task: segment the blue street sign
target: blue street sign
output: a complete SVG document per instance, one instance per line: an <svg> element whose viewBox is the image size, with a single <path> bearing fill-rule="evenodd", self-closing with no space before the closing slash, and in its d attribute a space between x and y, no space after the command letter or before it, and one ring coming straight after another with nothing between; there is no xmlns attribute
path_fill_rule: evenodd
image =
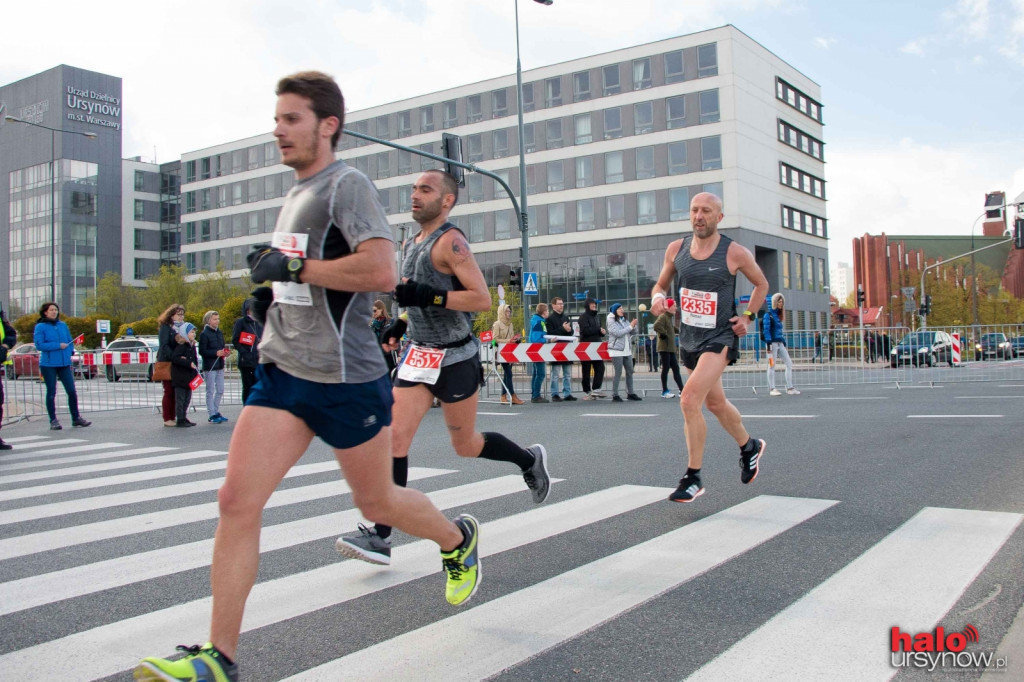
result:
<svg viewBox="0 0 1024 682"><path fill-rule="evenodd" d="M589 295L589 290L582 292L577 292L573 294L574 300L585 300Z"/></svg>
<svg viewBox="0 0 1024 682"><path fill-rule="evenodd" d="M744 295L739 298L739 303L744 304L748 304L750 300L750 296L748 295Z"/></svg>
<svg viewBox="0 0 1024 682"><path fill-rule="evenodd" d="M524 295L538 295L538 272L523 272L523 291Z"/></svg>

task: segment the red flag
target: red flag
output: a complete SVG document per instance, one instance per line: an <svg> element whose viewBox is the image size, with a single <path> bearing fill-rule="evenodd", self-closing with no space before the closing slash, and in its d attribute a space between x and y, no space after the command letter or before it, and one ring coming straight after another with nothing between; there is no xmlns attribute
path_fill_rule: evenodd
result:
<svg viewBox="0 0 1024 682"><path fill-rule="evenodd" d="M79 345L84 343L84 333L83 333L73 339L73 344L75 345Z"/></svg>

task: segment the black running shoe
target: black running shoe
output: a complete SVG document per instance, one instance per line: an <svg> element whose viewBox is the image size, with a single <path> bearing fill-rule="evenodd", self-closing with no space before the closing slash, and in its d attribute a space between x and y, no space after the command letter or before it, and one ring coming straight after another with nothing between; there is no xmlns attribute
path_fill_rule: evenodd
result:
<svg viewBox="0 0 1024 682"><path fill-rule="evenodd" d="M692 501L703 494L705 490L698 474L687 474L680 480L678 488L667 498L671 501L684 503Z"/></svg>
<svg viewBox="0 0 1024 682"><path fill-rule="evenodd" d="M766 444L764 440L759 439L754 442L758 445L753 452L746 454L741 450L741 455L739 460L739 464L741 469L741 480L743 484L747 484L755 480L759 472L759 461L766 449Z"/></svg>
<svg viewBox="0 0 1024 682"><path fill-rule="evenodd" d="M535 444L525 449L535 457L533 467L523 472L524 480L531 491L534 502L538 504L543 503L547 498L550 492L550 478L547 467L547 453L543 445Z"/></svg>

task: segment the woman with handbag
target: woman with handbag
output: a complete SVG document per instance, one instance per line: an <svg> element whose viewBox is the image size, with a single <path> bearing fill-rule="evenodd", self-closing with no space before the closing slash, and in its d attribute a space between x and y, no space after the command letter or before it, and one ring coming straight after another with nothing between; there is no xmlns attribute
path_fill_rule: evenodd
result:
<svg viewBox="0 0 1024 682"><path fill-rule="evenodd" d="M185 309L183 305L174 303L170 306L158 317L159 331L159 347L157 353L157 362L154 367L154 380L161 380L163 391L161 407L164 427L176 427L175 404L175 391L170 377L171 357L176 344L174 326L184 323Z"/></svg>

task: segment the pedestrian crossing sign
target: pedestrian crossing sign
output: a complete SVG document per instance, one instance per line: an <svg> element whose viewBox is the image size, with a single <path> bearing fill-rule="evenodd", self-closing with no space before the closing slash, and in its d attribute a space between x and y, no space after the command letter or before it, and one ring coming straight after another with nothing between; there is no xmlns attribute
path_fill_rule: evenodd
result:
<svg viewBox="0 0 1024 682"><path fill-rule="evenodd" d="M523 272L523 291L524 295L538 295L538 290L537 282L538 280L538 272Z"/></svg>

